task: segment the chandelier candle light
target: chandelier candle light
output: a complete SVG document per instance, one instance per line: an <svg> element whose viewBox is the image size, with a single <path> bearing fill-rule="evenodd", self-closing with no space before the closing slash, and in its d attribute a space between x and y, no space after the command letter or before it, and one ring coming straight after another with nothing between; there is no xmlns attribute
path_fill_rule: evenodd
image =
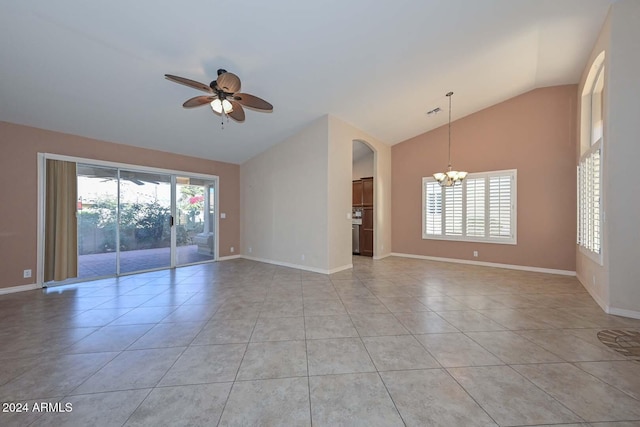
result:
<svg viewBox="0 0 640 427"><path fill-rule="evenodd" d="M445 95L449 98L449 111L448 134L448 171L444 173L435 173L433 176L436 181L443 187L450 187L461 184L467 175L467 172L461 171L456 171L452 170L451 161L451 98L454 92L449 92Z"/></svg>

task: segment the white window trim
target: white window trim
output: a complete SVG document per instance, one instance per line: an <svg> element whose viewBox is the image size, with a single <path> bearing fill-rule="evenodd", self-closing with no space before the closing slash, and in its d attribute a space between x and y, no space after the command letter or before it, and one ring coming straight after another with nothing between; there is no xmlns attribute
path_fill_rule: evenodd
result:
<svg viewBox="0 0 640 427"><path fill-rule="evenodd" d="M421 190L422 194L422 211L421 215L422 229L422 239L427 240L433 240L456 241L484 243L517 245L517 169L504 170L475 173L469 173L463 184L463 189L462 193L463 201L463 235L459 236L426 234L426 194L425 187L428 182L435 182L434 177L423 177ZM466 236L466 213L467 209L466 202L466 179L472 178L491 177L498 175L511 175L513 185L511 187L511 238L504 238L504 239L485 237L483 238ZM488 226L489 216L489 201L488 190L485 191L485 216ZM446 205L445 201L443 196L442 202L443 210ZM443 214L442 220L443 228L445 223Z"/></svg>

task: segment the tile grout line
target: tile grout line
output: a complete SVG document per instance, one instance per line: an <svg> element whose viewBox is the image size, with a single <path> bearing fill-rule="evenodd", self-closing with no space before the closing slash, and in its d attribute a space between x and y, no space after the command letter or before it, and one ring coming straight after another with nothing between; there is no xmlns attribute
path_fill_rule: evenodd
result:
<svg viewBox="0 0 640 427"><path fill-rule="evenodd" d="M309 357L307 336L306 323L305 309L304 304L304 289L301 282L302 306L302 311L303 323L305 338L305 354L307 369L307 384L308 388L309 410L309 414L310 426L313 427L313 415L312 406L310 376L311 378L309 367Z"/></svg>

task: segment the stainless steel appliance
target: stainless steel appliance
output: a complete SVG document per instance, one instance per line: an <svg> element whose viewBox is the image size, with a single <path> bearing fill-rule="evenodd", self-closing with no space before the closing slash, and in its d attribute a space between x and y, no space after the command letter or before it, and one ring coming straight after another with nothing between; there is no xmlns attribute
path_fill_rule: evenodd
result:
<svg viewBox="0 0 640 427"><path fill-rule="evenodd" d="M360 255L360 233L362 222L362 208L353 208L352 215L352 253L356 255Z"/></svg>
<svg viewBox="0 0 640 427"><path fill-rule="evenodd" d="M359 255L360 253L360 229L361 225L359 224L353 223L352 226L352 251L354 255Z"/></svg>

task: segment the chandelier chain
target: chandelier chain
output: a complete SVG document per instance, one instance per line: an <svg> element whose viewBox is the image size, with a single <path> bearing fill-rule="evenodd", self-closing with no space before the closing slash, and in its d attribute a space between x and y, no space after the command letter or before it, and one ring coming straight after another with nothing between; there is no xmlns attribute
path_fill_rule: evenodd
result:
<svg viewBox="0 0 640 427"><path fill-rule="evenodd" d="M451 169L451 106L452 100L451 98L454 92L450 92L445 95L449 98L449 105L448 136L448 168Z"/></svg>

